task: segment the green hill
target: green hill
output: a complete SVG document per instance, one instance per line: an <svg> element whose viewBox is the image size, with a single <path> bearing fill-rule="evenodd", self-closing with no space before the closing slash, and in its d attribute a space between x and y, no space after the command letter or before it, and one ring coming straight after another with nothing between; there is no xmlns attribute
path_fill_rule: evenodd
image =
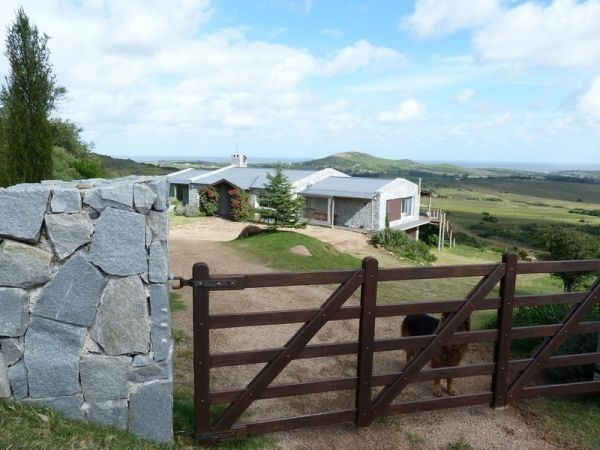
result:
<svg viewBox="0 0 600 450"><path fill-rule="evenodd" d="M160 166L152 164L141 163L128 159L115 158L110 156L97 154L101 160L107 173L107 177L113 178L131 175L165 175L180 170L176 168L167 166Z"/></svg>

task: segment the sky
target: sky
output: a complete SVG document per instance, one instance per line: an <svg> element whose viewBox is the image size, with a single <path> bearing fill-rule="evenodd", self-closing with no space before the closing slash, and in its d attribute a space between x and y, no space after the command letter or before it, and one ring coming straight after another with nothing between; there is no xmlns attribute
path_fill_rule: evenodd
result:
<svg viewBox="0 0 600 450"><path fill-rule="evenodd" d="M252 157L285 158L313 158L343 151L361 151L387 158L456 161L497 161L600 164L600 0L517 1L513 0L361 0L0 0L0 29L4 33L20 5L49 40L51 58L58 83L69 90L55 114L81 124L85 140L94 142L97 153L145 158L226 156L237 151ZM9 70L4 55L0 59L2 80Z"/></svg>

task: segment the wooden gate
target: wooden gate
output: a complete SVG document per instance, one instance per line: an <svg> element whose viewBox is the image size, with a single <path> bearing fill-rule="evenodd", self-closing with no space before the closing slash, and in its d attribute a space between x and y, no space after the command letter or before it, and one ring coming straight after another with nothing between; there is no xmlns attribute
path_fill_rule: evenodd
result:
<svg viewBox="0 0 600 450"><path fill-rule="evenodd" d="M180 283L173 288L193 287L195 438L209 442L280 430L353 421L358 426L367 426L380 416L480 404L501 408L518 399L542 396L600 392L600 380L537 386L527 386L541 369L600 363L600 352L552 356L570 334L600 333L600 321L583 321L600 297L600 277L588 292L545 295L515 296L516 275L559 272L600 271L600 260L518 263L516 255L507 253L498 264L379 269L377 260L365 257L361 269L341 271L231 275L211 275L206 264L194 264L192 279L175 278ZM209 314L209 292L217 290L237 290L267 287L340 284L319 308L214 315ZM342 390L355 390L355 408L337 411L323 411L316 414L254 422L241 422L240 417L255 400L328 392ZM459 277L482 277L464 300L377 305L377 284L384 281L419 280ZM209 329L244 327L293 323L304 323L282 348L211 354ZM335 355L357 355L356 376L334 378L300 383L271 384L292 360ZM453 397L393 402L410 383L436 379L468 377L490 375L492 380L488 390ZM419 313L444 313L453 313L433 335L375 340L375 319ZM441 346L477 342L495 342L494 362L431 369L424 367ZM210 391L210 368L257 363L267 363L243 390ZM563 304L574 305L560 324L521 327L511 327L514 307L548 305ZM327 321L360 319L357 341L309 345L310 341ZM373 353L402 349L419 350L399 373L373 374ZM463 332L456 331L469 315L475 310L497 310L497 329ZM510 340L533 337L547 337L530 359L510 360ZM211 423L211 405L228 405L222 414ZM359 288L360 306L342 306ZM490 293L500 283L499 297L489 297ZM371 395L374 387L383 387L376 396Z"/></svg>

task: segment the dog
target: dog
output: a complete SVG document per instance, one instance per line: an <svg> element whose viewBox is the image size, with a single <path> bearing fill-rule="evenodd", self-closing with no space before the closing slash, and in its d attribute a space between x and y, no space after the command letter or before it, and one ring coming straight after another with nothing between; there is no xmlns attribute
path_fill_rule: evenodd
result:
<svg viewBox="0 0 600 450"><path fill-rule="evenodd" d="M440 328L442 323L453 315L450 313L443 313L440 320L434 317L424 314L407 315L402 322L401 332L403 337L412 336L432 335ZM460 364L467 350L468 344L460 344L458 345L443 345L438 352L434 354L431 360L431 368L456 366ZM443 396L443 388L440 379L435 379L433 389L433 394L438 397ZM454 396L458 394L453 378L447 378L447 390L450 395ZM470 331L470 316L465 321L456 331ZM406 361L409 362L418 350L410 349L406 351Z"/></svg>

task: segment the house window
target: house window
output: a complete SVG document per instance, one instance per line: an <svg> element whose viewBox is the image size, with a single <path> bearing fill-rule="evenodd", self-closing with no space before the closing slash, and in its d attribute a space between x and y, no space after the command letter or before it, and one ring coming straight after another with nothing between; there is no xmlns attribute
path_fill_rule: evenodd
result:
<svg viewBox="0 0 600 450"><path fill-rule="evenodd" d="M413 197L409 197L407 198L403 198L401 204L402 202L402 207L401 212L402 216L412 216L413 212Z"/></svg>

